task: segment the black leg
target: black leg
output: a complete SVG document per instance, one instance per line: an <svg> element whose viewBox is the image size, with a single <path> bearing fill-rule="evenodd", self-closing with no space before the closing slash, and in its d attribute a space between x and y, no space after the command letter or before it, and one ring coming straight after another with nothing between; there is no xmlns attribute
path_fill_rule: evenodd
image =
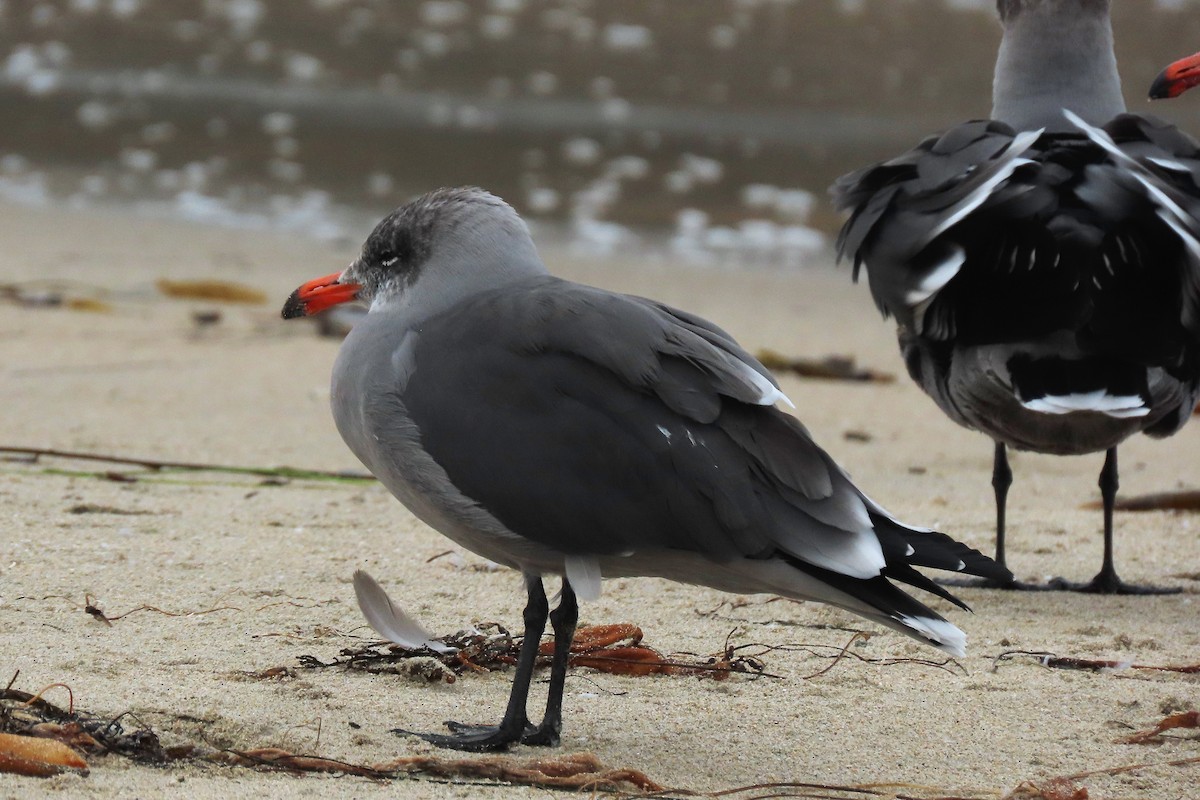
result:
<svg viewBox="0 0 1200 800"><path fill-rule="evenodd" d="M1072 591L1113 594L1163 594L1180 592L1180 589L1130 585L1122 582L1115 570L1113 551L1113 510L1118 487L1117 448L1108 449L1099 480L1104 510L1104 559L1102 569L1091 582L1085 584L1073 583L1057 577L1045 584L1033 584L1016 581L1000 582L993 580L976 581L964 579L940 580L939 583L950 586L978 586L1016 590L1043 591ZM995 446L992 483L995 492L996 512L996 562L1006 567L1006 500L1012 477L1004 444L997 442Z"/></svg>
<svg viewBox="0 0 1200 800"><path fill-rule="evenodd" d="M1103 556L1102 569L1091 582L1099 591L1101 586L1114 588L1122 584L1115 569L1113 549L1113 518L1115 498L1119 487L1119 480L1117 458L1117 447L1107 450L1105 461L1100 474L1098 482L1102 497L1103 513Z"/></svg>
<svg viewBox="0 0 1200 800"><path fill-rule="evenodd" d="M1005 545L1006 525L1006 503L1008 491L1012 483L1012 472L1008 462L1005 445L1000 442L995 443L992 483L994 490L996 510L996 551L995 560L1001 567L1006 567L1006 549Z"/></svg>
<svg viewBox="0 0 1200 800"><path fill-rule="evenodd" d="M564 575L562 584L561 601L554 611L550 613L550 620L555 638L555 642L546 710L541 724L522 738L522 743L529 745L554 746L559 743L562 724L562 701L570 648L578 619L578 605L574 591Z"/></svg>
<svg viewBox="0 0 1200 800"><path fill-rule="evenodd" d="M1177 588L1166 588L1126 584L1118 575L1115 567L1113 537L1113 519L1114 505L1119 483L1117 457L1117 447L1112 447L1107 452L1105 462L1099 477L1099 487L1101 491L1103 504L1104 548L1102 568L1090 583L1076 587L1071 587L1083 592L1110 594L1167 594L1182 591Z"/></svg>
<svg viewBox="0 0 1200 800"><path fill-rule="evenodd" d="M437 746L460 750L478 752L503 750L520 740L531 728L527 718L526 705L540 642L548 616L548 604L540 576L525 574L528 601L524 611L524 637L518 657L513 683L504 717L498 726L474 726L451 722L446 723L452 734L420 733L397 729L392 732L408 735L415 735Z"/></svg>
<svg viewBox="0 0 1200 800"><path fill-rule="evenodd" d="M996 550L995 560L1001 567L1006 567L1005 537L1006 529L1006 503L1008 491L1012 483L1012 472L1007 459L1006 446L1000 442L995 442L992 483L994 490L996 513ZM1018 582L1010 576L1009 580L964 578L939 579L939 583L949 586L954 586L1030 590L1042 587Z"/></svg>

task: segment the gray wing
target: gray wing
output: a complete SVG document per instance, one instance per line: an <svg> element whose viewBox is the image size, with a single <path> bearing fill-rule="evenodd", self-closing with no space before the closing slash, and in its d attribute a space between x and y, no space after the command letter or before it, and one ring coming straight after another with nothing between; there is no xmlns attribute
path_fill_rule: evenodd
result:
<svg viewBox="0 0 1200 800"><path fill-rule="evenodd" d="M861 578L879 574L884 564L868 508L855 488L795 419L770 406L778 390L765 369L718 328L698 318L655 303L553 279L543 279L520 290L482 295L422 325L412 354L416 365L400 397L418 428L422 445L458 488L518 534L568 554L612 554L659 547L696 551L717 559L770 556L781 551L813 565Z"/></svg>

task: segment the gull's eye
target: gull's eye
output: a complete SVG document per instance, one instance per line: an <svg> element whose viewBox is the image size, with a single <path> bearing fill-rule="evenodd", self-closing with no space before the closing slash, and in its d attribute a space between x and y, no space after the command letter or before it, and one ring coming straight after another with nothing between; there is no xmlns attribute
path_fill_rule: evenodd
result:
<svg viewBox="0 0 1200 800"><path fill-rule="evenodd" d="M394 253L386 252L379 256L379 261L383 267L389 267L395 264L400 259Z"/></svg>

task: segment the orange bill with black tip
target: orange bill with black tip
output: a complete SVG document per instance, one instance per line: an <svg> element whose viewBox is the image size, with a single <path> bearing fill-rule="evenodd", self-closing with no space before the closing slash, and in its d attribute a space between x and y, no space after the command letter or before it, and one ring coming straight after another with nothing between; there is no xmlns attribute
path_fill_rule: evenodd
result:
<svg viewBox="0 0 1200 800"><path fill-rule="evenodd" d="M289 319L316 314L333 306L354 300L362 286L355 283L338 283L342 273L338 272L309 281L302 285L289 296L282 310L282 318Z"/></svg>
<svg viewBox="0 0 1200 800"><path fill-rule="evenodd" d="M1150 99L1157 99L1174 98L1200 83L1200 52L1174 62L1166 67L1156 78L1152 84L1149 93Z"/></svg>

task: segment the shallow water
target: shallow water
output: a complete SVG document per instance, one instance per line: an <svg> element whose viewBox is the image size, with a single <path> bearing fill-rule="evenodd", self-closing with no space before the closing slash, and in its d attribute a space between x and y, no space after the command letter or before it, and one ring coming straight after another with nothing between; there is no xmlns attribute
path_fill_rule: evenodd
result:
<svg viewBox="0 0 1200 800"><path fill-rule="evenodd" d="M963 0L429 0L402 3L361 0L0 0L0 196L26 204L114 205L146 213L231 225L273 228L329 239L359 238L372 219L415 193L441 185L473 183L495 190L533 219L560 224L576 245L593 253L659 249L699 263L803 263L824 248L837 219L825 200L826 185L840 173L907 147L937 128L988 113L992 61L999 33L990 2ZM1200 47L1200 3L1117 1L1114 16L1127 92L1134 110L1161 65ZM1152 109L1200 132L1200 103L1186 99Z"/></svg>

